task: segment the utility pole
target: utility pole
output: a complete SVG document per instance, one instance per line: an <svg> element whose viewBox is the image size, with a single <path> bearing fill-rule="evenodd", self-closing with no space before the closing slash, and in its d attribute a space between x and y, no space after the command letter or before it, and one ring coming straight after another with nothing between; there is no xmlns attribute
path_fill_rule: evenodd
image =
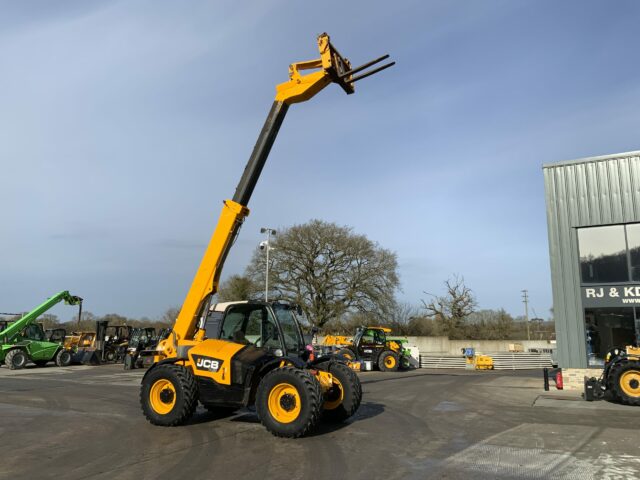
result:
<svg viewBox="0 0 640 480"><path fill-rule="evenodd" d="M523 302L525 306L525 318L527 329L527 339L531 341L530 334L529 316L528 307L528 300L529 302L528 294L528 290L524 289L523 291L522 289L522 294Z"/></svg>
<svg viewBox="0 0 640 480"><path fill-rule="evenodd" d="M268 300L269 278L269 250L271 249L270 244L270 237L273 233L274 237L276 234L276 230L269 228L261 227L261 233L267 233L267 239L265 242L261 242L261 248L264 244L264 248L266 251L266 264L265 285L265 302L269 301Z"/></svg>

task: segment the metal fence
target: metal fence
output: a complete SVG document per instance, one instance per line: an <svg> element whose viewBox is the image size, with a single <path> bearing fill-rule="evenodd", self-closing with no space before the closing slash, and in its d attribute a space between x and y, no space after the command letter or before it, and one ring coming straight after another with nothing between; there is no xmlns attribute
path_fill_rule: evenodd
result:
<svg viewBox="0 0 640 480"><path fill-rule="evenodd" d="M511 370L538 369L547 367L552 368L552 364L551 355L547 353L521 352L498 352L485 354L493 358L494 365L494 369L501 370ZM428 354L426 355L420 355L420 364L421 368L450 369L464 369L466 366L466 361L464 357L460 356Z"/></svg>

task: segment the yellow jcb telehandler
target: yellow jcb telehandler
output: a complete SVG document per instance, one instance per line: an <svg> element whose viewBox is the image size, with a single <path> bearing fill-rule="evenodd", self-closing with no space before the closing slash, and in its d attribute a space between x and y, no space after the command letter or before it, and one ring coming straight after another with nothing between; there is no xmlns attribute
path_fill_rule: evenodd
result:
<svg viewBox="0 0 640 480"><path fill-rule="evenodd" d="M299 325L288 307L264 303L213 304L212 297L216 292L224 262L245 218L249 214L248 203L289 106L308 100L331 83L336 83L348 94L354 93L354 82L394 65L389 63L365 72L371 66L386 59L388 55L356 68L333 47L327 34L318 36L319 59L291 64L289 71L289 81L276 86L276 97L232 199L224 201L219 220L169 337L159 343L152 355L153 363L143 378L140 393L142 411L148 420L155 425L172 426L185 423L193 414L199 401L208 409L237 408L254 405L262 423L274 436L299 437L311 431L323 417L341 421L353 414L359 406L362 393L358 377L337 358L320 362L313 359L313 350L305 346ZM220 326L208 335L208 326L217 322ZM303 75L304 70L315 70Z"/></svg>
<svg viewBox="0 0 640 480"><path fill-rule="evenodd" d="M590 401L603 398L608 391L610 399L627 405L640 406L640 347L636 345L629 345L625 349L615 348L609 351L605 357L605 364L601 378L585 378L585 399Z"/></svg>

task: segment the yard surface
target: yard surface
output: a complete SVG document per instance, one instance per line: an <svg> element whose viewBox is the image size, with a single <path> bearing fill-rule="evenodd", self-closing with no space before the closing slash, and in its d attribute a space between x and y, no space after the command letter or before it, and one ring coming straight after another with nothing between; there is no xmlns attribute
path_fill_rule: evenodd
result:
<svg viewBox="0 0 640 480"><path fill-rule="evenodd" d="M364 394L362 406L354 417L340 426L324 425L311 437L295 440L279 439L268 434L250 409L220 419L200 408L187 426L171 428L153 427L140 412L138 396L142 371L124 372L121 365L58 367L52 366L13 371L0 367L0 431L3 447L0 451L0 478L12 479L57 478L67 480L91 478L104 479L350 479L497 479L501 478L538 479L640 478L640 409L603 402L587 403L570 394L556 398L543 392L540 372L480 372L417 370L395 373L361 372Z"/></svg>

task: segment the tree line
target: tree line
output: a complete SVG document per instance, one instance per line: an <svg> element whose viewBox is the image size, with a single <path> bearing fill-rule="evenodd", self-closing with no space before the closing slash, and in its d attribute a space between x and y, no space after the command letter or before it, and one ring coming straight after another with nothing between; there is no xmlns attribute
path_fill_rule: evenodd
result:
<svg viewBox="0 0 640 480"><path fill-rule="evenodd" d="M387 326L400 335L447 336L452 339L536 339L555 339L554 320L535 319L527 324L523 317L514 317L502 309L479 309L475 294L465 283L463 277L456 275L444 281L444 293L438 295L425 292L425 297L418 306L398 301L396 295L400 286L397 257L395 253L383 248L363 235L355 234L351 228L313 219L308 223L287 228L271 240L271 244L256 249L244 273L231 276L219 286L218 301L249 300L263 300L265 295L267 268L264 248L269 248L269 300L279 299L300 305L309 324L318 327L321 333L352 333L356 326L365 325Z"/></svg>
<svg viewBox="0 0 640 480"><path fill-rule="evenodd" d="M241 300L263 300L267 293L269 300L281 300L300 305L308 327L319 327L320 333L351 334L359 325L374 325L390 327L396 335L446 336L452 339L527 339L555 339L554 320L535 319L527 323L521 316L515 318L503 309L479 309L474 292L466 285L463 277L455 275L444 281L443 293L437 294L424 292L425 298L417 305L399 302L396 295L400 289L397 255L364 236L353 232L352 228L318 220L313 220L305 224L291 226L281 231L263 248L256 248L243 274L232 275L220 284L217 295L217 302ZM100 317L84 311L81 320L62 322L54 315L43 315L45 328L63 327L69 330L94 330L96 320L107 320L113 325L172 327L180 309L170 308L158 319L141 318L135 319L112 313ZM269 248L268 292L265 293L267 268L264 248Z"/></svg>

